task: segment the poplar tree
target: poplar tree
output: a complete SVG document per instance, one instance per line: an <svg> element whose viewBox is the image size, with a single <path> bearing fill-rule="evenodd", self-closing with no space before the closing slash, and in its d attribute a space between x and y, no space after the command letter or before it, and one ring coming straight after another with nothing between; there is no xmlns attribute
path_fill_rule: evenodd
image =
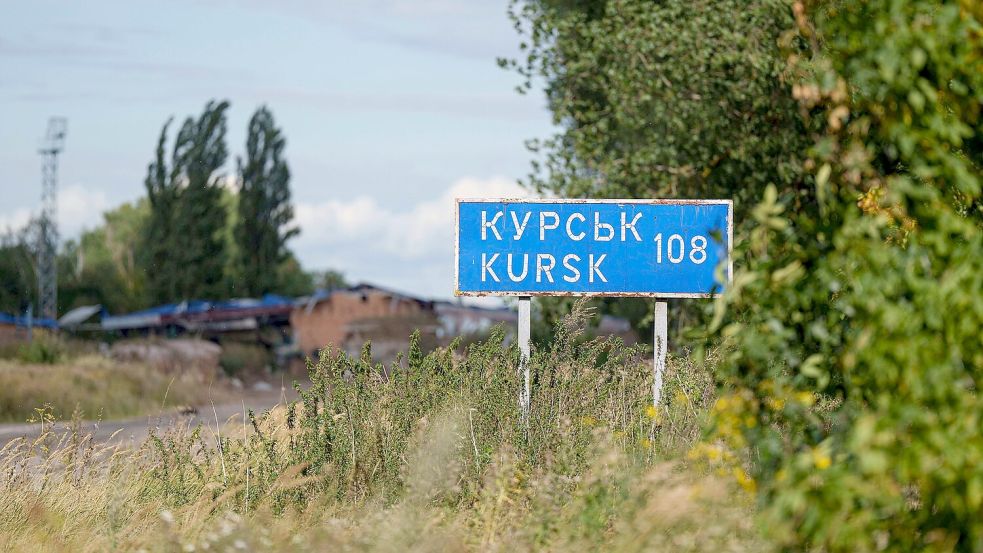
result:
<svg viewBox="0 0 983 553"><path fill-rule="evenodd" d="M168 129L173 119L172 117L163 125L157 145L155 160L149 164L145 185L151 209L143 237L142 256L142 264L146 269L147 288L150 299L157 303L169 301L176 296L176 260L173 256L173 228L179 191L174 172L169 170L165 155Z"/></svg>
<svg viewBox="0 0 983 553"><path fill-rule="evenodd" d="M227 243L223 235L228 215L222 203L221 176L218 172L227 159L228 153L225 142L227 101L218 102L210 101L197 122L190 118L185 121L178 139L178 146L187 145L181 152L181 166L186 186L182 191L176 214L177 251L176 256L180 265L177 282L178 293L183 298L218 298L228 295L224 285L224 269L227 258Z"/></svg>
<svg viewBox="0 0 983 553"><path fill-rule="evenodd" d="M241 186L238 203L238 219L234 235L239 249L239 277L235 292L250 295L261 295L277 289L281 283L279 267L291 257L285 243L300 231L290 225L293 217L289 184L290 172L283 155L286 142L280 129L276 127L271 111L264 106L256 111L249 122L245 159L238 158L238 169Z"/></svg>
<svg viewBox="0 0 983 553"><path fill-rule="evenodd" d="M145 255L148 260L148 292L159 303L199 297L213 299L228 295L224 283L224 268L227 257L227 243L222 234L229 214L222 204L221 176L218 172L228 157L225 141L227 101L209 101L198 120L190 117L185 120L175 140L169 169L164 158L168 121L161 132L155 161L148 167L146 186L151 206L151 215L145 235Z"/></svg>

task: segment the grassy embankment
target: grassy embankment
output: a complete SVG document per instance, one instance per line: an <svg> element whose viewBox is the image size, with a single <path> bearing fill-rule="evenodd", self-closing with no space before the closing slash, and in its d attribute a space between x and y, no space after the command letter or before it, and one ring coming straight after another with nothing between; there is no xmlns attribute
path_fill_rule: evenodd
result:
<svg viewBox="0 0 983 553"><path fill-rule="evenodd" d="M66 420L76 413L85 418L108 420L156 413L165 408L182 405L197 405L208 400L208 384L201 373L190 371L177 371L169 373L138 363L125 363L108 359L93 353L78 353L58 345L50 340L45 345L22 351L12 358L0 358L0 422L25 422L39 417L42 410L47 415Z"/></svg>
<svg viewBox="0 0 983 553"><path fill-rule="evenodd" d="M502 346L500 335L469 347L464 355L441 349L424 356L412 343L403 369L395 369L388 380L364 357L324 356L311 371L313 385L296 404L220 428L209 426L153 436L139 451L101 450L78 435L52 447L53 436L0 454L0 546L14 550L99 551L110 549L162 551L239 550L458 551L473 550L762 551L752 524L750 498L727 481L689 464L686 453L700 437L700 428L715 394L708 369L673 358L667 380L668 408L659 414L650 407L651 363L643 352L606 341L578 342L575 331L568 327L550 350L535 352L532 364L535 381L528 431L517 416L517 351Z"/></svg>

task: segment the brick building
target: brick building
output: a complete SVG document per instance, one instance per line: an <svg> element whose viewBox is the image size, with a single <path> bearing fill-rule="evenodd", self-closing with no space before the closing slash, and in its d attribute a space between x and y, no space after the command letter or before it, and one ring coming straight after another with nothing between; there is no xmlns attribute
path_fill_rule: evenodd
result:
<svg viewBox="0 0 983 553"><path fill-rule="evenodd" d="M424 347L435 345L438 322L433 302L367 284L362 284L351 288L321 292L297 303L290 315L290 325L293 331L295 348L302 354L314 356L318 350L328 346L339 348L351 354L357 354L365 341L372 341L373 356L378 360L390 360L397 352L405 349L408 336L416 329L420 329Z"/></svg>

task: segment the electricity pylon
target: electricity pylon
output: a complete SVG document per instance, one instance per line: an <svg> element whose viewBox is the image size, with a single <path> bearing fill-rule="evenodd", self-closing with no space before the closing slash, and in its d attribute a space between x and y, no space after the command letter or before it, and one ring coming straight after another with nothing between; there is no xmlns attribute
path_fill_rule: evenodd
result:
<svg viewBox="0 0 983 553"><path fill-rule="evenodd" d="M49 121L46 135L39 150L42 157L42 207L39 234L37 273L38 279L39 317L57 319L57 274L56 251L58 240L57 217L57 158L64 146L67 124L67 120L62 117L51 117Z"/></svg>

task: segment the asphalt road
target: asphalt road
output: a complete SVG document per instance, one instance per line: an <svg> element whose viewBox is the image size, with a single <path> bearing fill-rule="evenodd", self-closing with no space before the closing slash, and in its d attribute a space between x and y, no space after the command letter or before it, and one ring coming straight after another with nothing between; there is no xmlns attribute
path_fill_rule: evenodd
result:
<svg viewBox="0 0 983 553"><path fill-rule="evenodd" d="M266 411L281 403L295 399L297 393L291 388L266 390L242 390L225 394L221 403L199 405L192 409L166 411L152 415L112 421L83 421L82 426L82 434L92 434L94 442L109 445L140 445L148 436L151 429L158 429L158 434L180 425L192 428L200 422L214 429L216 418L220 424L224 424L232 417L238 415L237 420L241 422L244 411L250 409L258 414ZM0 449L13 439L24 437L32 440L38 437L42 431L40 423L22 424L0 424ZM55 423L55 433L59 434L68 430L71 425L71 421L60 421Z"/></svg>

